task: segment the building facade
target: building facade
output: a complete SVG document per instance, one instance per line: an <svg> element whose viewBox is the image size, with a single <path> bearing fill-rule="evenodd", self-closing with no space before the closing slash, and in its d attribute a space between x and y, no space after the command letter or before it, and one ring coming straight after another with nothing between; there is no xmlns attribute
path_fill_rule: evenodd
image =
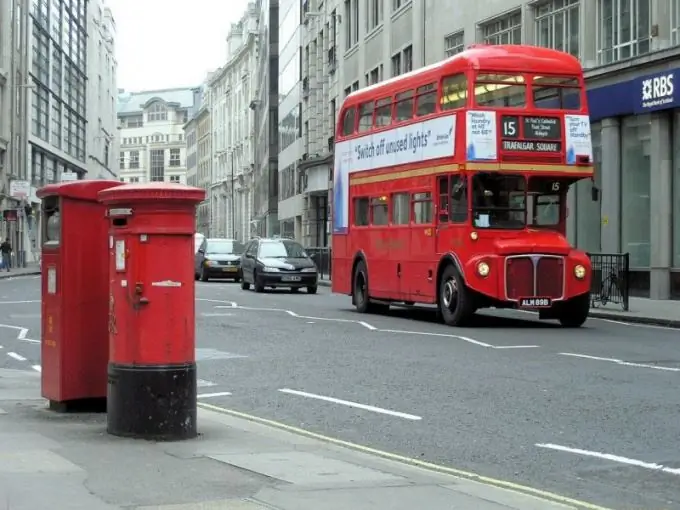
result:
<svg viewBox="0 0 680 510"><path fill-rule="evenodd" d="M188 122L189 114L196 99L195 89L191 88L169 89L128 93L123 90L119 90L117 101L118 126L120 131L119 176L122 182L164 182L187 183L186 153L187 147L183 126Z"/></svg>
<svg viewBox="0 0 680 510"><path fill-rule="evenodd" d="M680 298L680 135L680 94L676 92L675 79L680 71L680 0L538 0L534 1L498 0L487 2L455 2L456 17L446 16L442 2L435 0L344 0L340 33L341 57L339 61L344 95L363 86L445 58L474 43L498 44L509 43L534 44L567 51L580 58L586 70L597 178L601 193L598 203L591 200L589 183L580 183L569 194L569 238L576 246L590 252L630 253L632 293L657 299Z"/></svg>
<svg viewBox="0 0 680 510"><path fill-rule="evenodd" d="M100 179L116 179L118 174L118 149L119 145L116 109L117 87L117 63L115 57L115 48L116 26L111 10L104 4L103 0L90 0L87 13L88 25L87 72L87 154L87 178Z"/></svg>
<svg viewBox="0 0 680 510"><path fill-rule="evenodd" d="M208 236L210 232L210 221L211 217L210 198L210 189L212 182L212 170L213 158L212 143L213 139L212 132L212 118L210 108L210 91L206 90L203 96L203 100L196 118L197 126L197 181L196 186L203 188L206 192L206 200L199 205L197 211L197 220L198 232Z"/></svg>
<svg viewBox="0 0 680 510"><path fill-rule="evenodd" d="M279 234L278 209L278 180L279 114L279 0L258 0L259 9L258 18L258 55L257 68L255 72L257 88L254 100L250 106L254 112L255 136L255 156L252 230L259 236L274 235Z"/></svg>
<svg viewBox="0 0 680 510"><path fill-rule="evenodd" d="M255 157L255 130L254 113L251 105L256 97L256 75L259 41L257 35L258 10L256 3L250 2L241 20L231 26L227 39L227 63L213 73L207 84L211 100L212 166L212 176L210 188L211 227L210 236L232 238L244 241L250 238L253 218L253 200Z"/></svg>

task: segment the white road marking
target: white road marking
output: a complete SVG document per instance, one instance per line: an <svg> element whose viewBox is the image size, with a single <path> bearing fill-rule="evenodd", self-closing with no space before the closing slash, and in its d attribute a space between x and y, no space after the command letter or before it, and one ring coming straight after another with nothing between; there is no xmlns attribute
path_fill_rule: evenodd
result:
<svg viewBox="0 0 680 510"><path fill-rule="evenodd" d="M490 346L494 349L502 350L505 349L523 349L538 348L541 346L535 345L509 345L507 346Z"/></svg>
<svg viewBox="0 0 680 510"><path fill-rule="evenodd" d="M588 321L599 321L606 322L619 325L636 327L641 328L659 329L673 331L677 331L678 328L648 324L629 322L625 322L625 317L622 317L623 320L608 319L597 317L588 317ZM538 316L538 312L535 312L527 310L514 310L512 311L523 313L530 314Z"/></svg>
<svg viewBox="0 0 680 510"><path fill-rule="evenodd" d="M377 407L339 399L290 389L284 388L278 390L279 392L328 402L368 411L392 416L414 421L422 420L422 417L410 414L390 410Z"/></svg>
<svg viewBox="0 0 680 510"><path fill-rule="evenodd" d="M28 359L14 352L9 352L6 354L10 357L14 358L16 360L21 361L25 361Z"/></svg>
<svg viewBox="0 0 680 510"><path fill-rule="evenodd" d="M404 334L417 335L438 337L442 337L458 339L462 340L468 343L476 345L487 348L493 348L492 344L488 344L468 337L443 333L425 332L402 330L384 329L378 330L383 333Z"/></svg>
<svg viewBox="0 0 680 510"><path fill-rule="evenodd" d="M201 379L197 379L197 387L201 388L202 387L209 387L216 386L217 384L210 381L205 380Z"/></svg>
<svg viewBox="0 0 680 510"><path fill-rule="evenodd" d="M38 372L41 372L42 370L41 365L32 365L32 369Z"/></svg>
<svg viewBox="0 0 680 510"><path fill-rule="evenodd" d="M14 330L18 331L17 336L17 340L18 340L30 343L35 343L39 344L41 340L37 340L29 338L27 336L29 330L26 328L14 325L0 324L0 328L5 328Z"/></svg>
<svg viewBox="0 0 680 510"><path fill-rule="evenodd" d="M674 475L680 475L680 468L672 468L658 464L601 452L592 451L558 445L547 443L545 444L536 444L535 446L539 448L547 449L591 457L592 457L628 465L662 472Z"/></svg>
<svg viewBox="0 0 680 510"><path fill-rule="evenodd" d="M233 313L200 313L200 316L207 317L230 317L234 315Z"/></svg>
<svg viewBox="0 0 680 510"><path fill-rule="evenodd" d="M625 366L658 370L672 372L680 372L680 368L676 367L671 367L624 361L619 359L613 358L600 357L574 353L567 353L561 352L560 355L572 357L613 363L621 366Z"/></svg>
<svg viewBox="0 0 680 510"><path fill-rule="evenodd" d="M206 398L210 398L224 396L229 396L232 394L229 392L217 392L213 393L199 394L197 396L198 399Z"/></svg>
<svg viewBox="0 0 680 510"><path fill-rule="evenodd" d="M25 300L23 301L0 301L0 305L19 304L39 303L41 303L41 300Z"/></svg>

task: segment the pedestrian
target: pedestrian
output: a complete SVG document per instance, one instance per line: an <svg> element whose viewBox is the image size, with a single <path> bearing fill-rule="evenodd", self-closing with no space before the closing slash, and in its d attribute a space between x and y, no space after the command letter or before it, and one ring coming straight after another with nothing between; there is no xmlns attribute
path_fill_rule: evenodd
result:
<svg viewBox="0 0 680 510"><path fill-rule="evenodd" d="M2 262L8 273L10 271L11 259L12 247L9 241L9 237L7 237L4 242L0 246L0 251L2 258Z"/></svg>

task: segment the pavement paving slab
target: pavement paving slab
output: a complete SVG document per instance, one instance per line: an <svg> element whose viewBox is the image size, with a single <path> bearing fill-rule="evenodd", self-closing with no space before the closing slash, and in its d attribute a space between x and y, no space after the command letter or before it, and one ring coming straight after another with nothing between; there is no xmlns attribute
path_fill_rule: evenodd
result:
<svg viewBox="0 0 680 510"><path fill-rule="evenodd" d="M5 501L12 510L42 510L47 507L90 510L136 509L141 510L319 510L363 510L462 509L491 510L550 510L576 507L431 471L345 448L316 439L204 408L199 409L199 437L195 440L162 443L118 438L105 433L106 419L105 414L58 414L48 410L41 399L16 400L15 389L39 383L33 373L0 369L0 407L6 412L0 416L0 501Z"/></svg>

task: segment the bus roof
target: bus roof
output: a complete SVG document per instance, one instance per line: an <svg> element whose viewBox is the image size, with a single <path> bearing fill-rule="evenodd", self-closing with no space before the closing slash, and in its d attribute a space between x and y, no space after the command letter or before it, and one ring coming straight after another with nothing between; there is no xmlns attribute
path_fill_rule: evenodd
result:
<svg viewBox="0 0 680 510"><path fill-rule="evenodd" d="M423 79L423 84L438 80L442 76L458 73L468 69L480 69L498 72L529 72L550 74L577 75L582 74L582 68L578 59L564 52L543 47L524 45L473 45L462 52L439 62L412 71L366 87L351 93L345 100L345 104L357 104L380 97L383 90L385 96L392 94L394 85L402 84L409 79Z"/></svg>

